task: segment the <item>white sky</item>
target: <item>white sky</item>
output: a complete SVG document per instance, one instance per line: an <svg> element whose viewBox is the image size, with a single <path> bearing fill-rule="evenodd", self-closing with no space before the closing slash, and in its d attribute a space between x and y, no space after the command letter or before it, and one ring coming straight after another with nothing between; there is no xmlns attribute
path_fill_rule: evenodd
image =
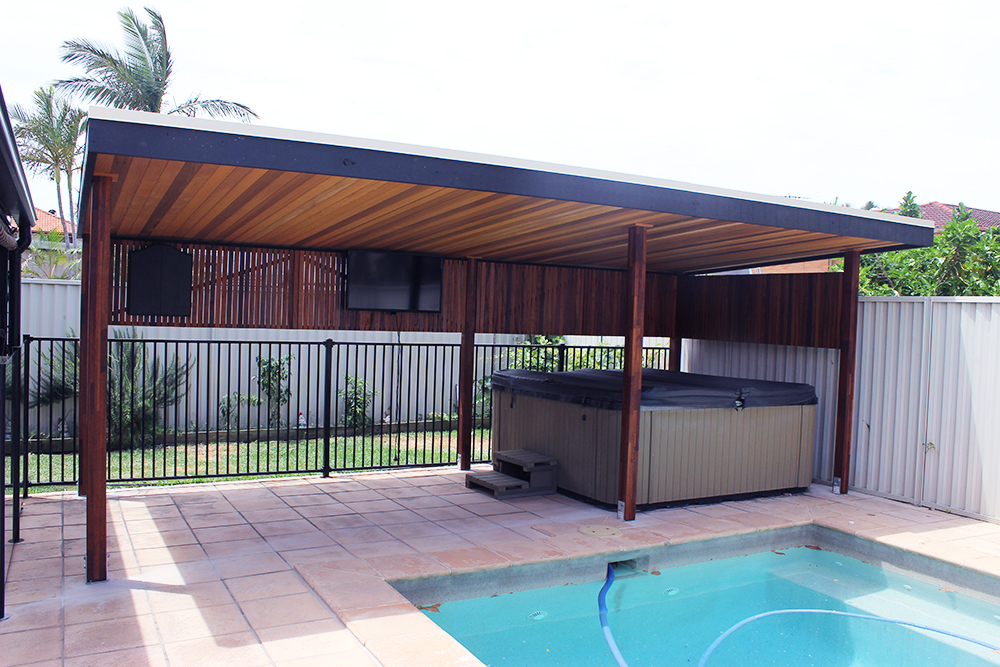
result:
<svg viewBox="0 0 1000 667"><path fill-rule="evenodd" d="M807 1L507 1L500 3L393 0L286 2L162 0L155 5L163 15L176 65L171 90L178 103L194 92L246 103L260 115L258 124L559 163L824 202L893 206L911 189L919 202L938 201L1000 211L998 176L1000 101L1000 1L867 0ZM116 11L125 6L121 0L14 1L4 8L5 35L0 42L0 83L8 104L29 102L34 88L81 71L60 62L58 48L65 39L87 38L122 47ZM39 208L56 208L53 183L33 177L31 194Z"/></svg>

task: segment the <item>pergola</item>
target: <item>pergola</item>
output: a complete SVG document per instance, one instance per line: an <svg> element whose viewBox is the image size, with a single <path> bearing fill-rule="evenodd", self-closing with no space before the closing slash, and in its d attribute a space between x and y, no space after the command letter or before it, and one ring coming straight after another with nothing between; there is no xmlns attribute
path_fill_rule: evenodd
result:
<svg viewBox="0 0 1000 667"><path fill-rule="evenodd" d="M859 254L931 244L934 230L922 221L884 214L638 177L402 145L196 119L94 108L90 113L80 211L84 243L81 333L81 493L87 495L87 579L106 579L106 433L107 337L110 324L462 332L458 455L462 468L469 468L472 419L474 333L544 333L624 335L626 356L619 472L619 516L634 519L642 336L671 336L671 368L679 370L681 337L837 348L841 351L835 472L845 493L849 463ZM391 313L347 310L344 303L344 252L355 248L444 255L444 285L441 313ZM135 316L126 311L127 254L152 242L169 244L193 256L192 312L189 317ZM699 274L828 257L845 257L844 274L705 277Z"/></svg>

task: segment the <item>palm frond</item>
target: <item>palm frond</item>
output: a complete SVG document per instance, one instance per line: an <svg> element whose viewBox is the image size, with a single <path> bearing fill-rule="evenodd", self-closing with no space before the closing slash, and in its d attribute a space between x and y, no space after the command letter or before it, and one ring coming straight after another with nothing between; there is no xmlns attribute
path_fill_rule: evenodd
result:
<svg viewBox="0 0 1000 667"><path fill-rule="evenodd" d="M196 95L166 113L194 117L201 111L213 118L233 118L245 122L250 122L259 116L247 106L239 103L218 99L203 100Z"/></svg>

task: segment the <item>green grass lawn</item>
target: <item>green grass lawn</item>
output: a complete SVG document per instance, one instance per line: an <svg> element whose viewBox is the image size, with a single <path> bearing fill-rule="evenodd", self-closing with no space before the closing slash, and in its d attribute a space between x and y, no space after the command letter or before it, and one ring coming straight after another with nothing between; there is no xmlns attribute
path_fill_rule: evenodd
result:
<svg viewBox="0 0 1000 667"><path fill-rule="evenodd" d="M108 452L108 481L143 483L188 483L222 477L239 479L263 476L315 473L323 469L323 440L298 441L255 441L247 443L219 443L191 445L166 445L149 448ZM455 463L457 459L457 431L422 431L417 432L331 438L330 467L333 472ZM33 453L28 456L30 485L33 491L57 490L76 481L78 473L78 454L39 454ZM489 457L490 433L487 429L473 432L473 460L483 460ZM9 458L4 484L10 484L10 462Z"/></svg>

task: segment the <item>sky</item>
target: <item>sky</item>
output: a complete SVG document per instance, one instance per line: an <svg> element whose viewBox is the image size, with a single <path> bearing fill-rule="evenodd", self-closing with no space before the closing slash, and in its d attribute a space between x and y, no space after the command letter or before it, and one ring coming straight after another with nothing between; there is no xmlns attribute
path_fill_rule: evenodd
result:
<svg viewBox="0 0 1000 667"><path fill-rule="evenodd" d="M935 201L1000 211L1000 84L1000 1L957 0L951 3L895 0L779 1L601 1L507 0L503 3L396 0L244 2L159 0L175 65L170 91L177 104L193 93L242 102L260 115L255 124L570 165L819 202L892 207L911 189L919 203ZM4 11L6 30L0 45L0 84L8 104L29 104L34 89L83 72L59 61L59 46L67 39L85 38L122 47L117 11L126 6L121 0L10 2ZM37 176L29 182L36 206L56 209L55 184Z"/></svg>

